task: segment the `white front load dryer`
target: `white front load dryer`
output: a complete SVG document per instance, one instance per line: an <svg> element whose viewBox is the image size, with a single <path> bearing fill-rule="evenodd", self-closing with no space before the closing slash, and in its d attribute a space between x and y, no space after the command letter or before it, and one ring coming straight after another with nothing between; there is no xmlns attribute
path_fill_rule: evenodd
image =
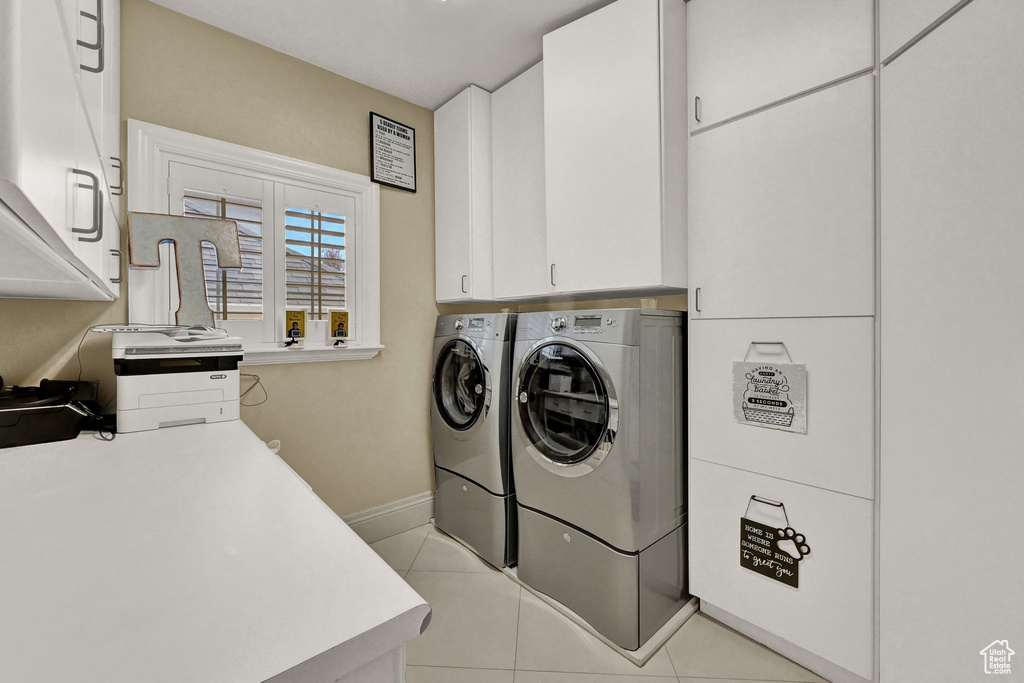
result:
<svg viewBox="0 0 1024 683"><path fill-rule="evenodd" d="M685 316L681 312L632 309L529 313L519 314L515 345L512 449L519 523L519 578L527 585L554 598L577 613L611 641L628 650L636 650L688 600L686 588L685 535L686 510L685 405Z"/></svg>
<svg viewBox="0 0 1024 683"><path fill-rule="evenodd" d="M517 314L440 315L435 326L431 418L436 489L434 525L468 545L490 564L498 568L516 564L516 518L509 452L510 355Z"/></svg>

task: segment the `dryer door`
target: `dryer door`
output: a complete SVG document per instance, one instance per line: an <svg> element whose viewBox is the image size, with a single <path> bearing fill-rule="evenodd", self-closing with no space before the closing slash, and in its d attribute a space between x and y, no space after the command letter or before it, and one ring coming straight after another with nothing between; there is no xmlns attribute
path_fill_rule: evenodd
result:
<svg viewBox="0 0 1024 683"><path fill-rule="evenodd" d="M611 449L617 427L618 405L610 378L599 362L582 349L561 341L544 340L526 353L519 370L516 399L518 420L529 451L536 461L551 471L564 476L580 476L591 471L601 463Z"/></svg>
<svg viewBox="0 0 1024 683"><path fill-rule="evenodd" d="M438 353L434 371L433 386L434 399L437 412L447 426L458 432L469 431L485 416L490 399L490 387L488 375L479 353L471 341L465 338L454 338L445 344Z"/></svg>

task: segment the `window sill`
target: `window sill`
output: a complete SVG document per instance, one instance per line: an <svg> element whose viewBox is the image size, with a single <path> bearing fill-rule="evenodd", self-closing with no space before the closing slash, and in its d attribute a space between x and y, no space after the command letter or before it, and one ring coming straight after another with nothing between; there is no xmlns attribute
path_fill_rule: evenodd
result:
<svg viewBox="0 0 1024 683"><path fill-rule="evenodd" d="M338 347L320 345L299 347L282 347L274 345L268 345L246 348L243 353L244 359L240 364L246 366L255 365L352 360L368 360L377 356L384 346L370 346L356 347L352 346Z"/></svg>

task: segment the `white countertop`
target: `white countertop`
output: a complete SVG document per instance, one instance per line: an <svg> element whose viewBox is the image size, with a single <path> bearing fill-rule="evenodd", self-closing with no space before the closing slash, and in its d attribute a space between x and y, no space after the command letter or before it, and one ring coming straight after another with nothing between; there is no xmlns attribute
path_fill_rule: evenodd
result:
<svg viewBox="0 0 1024 683"><path fill-rule="evenodd" d="M305 669L345 674L418 636L430 607L240 421L120 435L108 443L89 433L71 441L0 450L0 681L189 682L261 682L306 661Z"/></svg>

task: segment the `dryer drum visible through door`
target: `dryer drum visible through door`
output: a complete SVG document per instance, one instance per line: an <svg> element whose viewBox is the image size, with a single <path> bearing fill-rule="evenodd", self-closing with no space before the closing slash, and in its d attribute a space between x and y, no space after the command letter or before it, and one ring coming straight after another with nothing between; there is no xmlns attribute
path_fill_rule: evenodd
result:
<svg viewBox="0 0 1024 683"><path fill-rule="evenodd" d="M555 474L572 477L587 474L601 464L611 450L618 427L618 403L611 377L598 359L584 349L556 337L550 337L537 343L526 352L519 369L516 387L518 420L526 437L525 447L536 462Z"/></svg>
<svg viewBox="0 0 1024 683"><path fill-rule="evenodd" d="M446 425L456 433L452 435L459 439L459 433L471 431L486 416L491 400L490 374L482 361L479 349L471 339L460 335L446 343L439 352L435 368L433 383L434 398L438 413Z"/></svg>

